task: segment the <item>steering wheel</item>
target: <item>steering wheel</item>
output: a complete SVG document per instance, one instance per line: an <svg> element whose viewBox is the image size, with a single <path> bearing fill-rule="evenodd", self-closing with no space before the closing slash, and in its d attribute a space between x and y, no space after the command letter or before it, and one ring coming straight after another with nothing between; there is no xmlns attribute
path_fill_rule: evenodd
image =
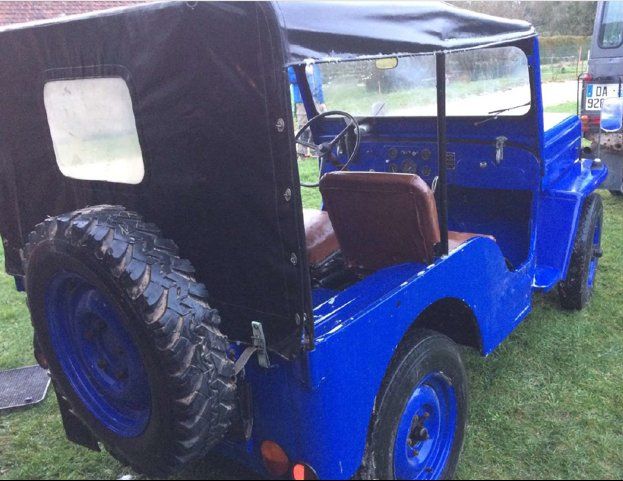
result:
<svg viewBox="0 0 623 481"><path fill-rule="evenodd" d="M318 114L306 123L298 132L295 137L296 143L312 150L320 161L320 172L322 172L326 159L332 155L332 151L336 144L348 135L351 128L353 128L355 135L355 144L352 151L348 156L346 163L340 164L335 160L341 171L346 170L351 163L356 157L359 151L361 134L359 125L356 119L351 115L346 112L334 110ZM301 139L304 133L321 120L328 117L343 117L347 126L340 132L329 142L325 142L319 145ZM299 184L304 187L314 188L319 186L319 182L311 184L302 182ZM349 150L348 142L345 142L347 154Z"/></svg>

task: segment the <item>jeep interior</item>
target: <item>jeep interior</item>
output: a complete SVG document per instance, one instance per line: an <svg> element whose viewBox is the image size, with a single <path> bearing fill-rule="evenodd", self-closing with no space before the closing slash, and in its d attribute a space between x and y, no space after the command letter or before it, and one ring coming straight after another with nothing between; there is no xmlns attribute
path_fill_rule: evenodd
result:
<svg viewBox="0 0 623 481"><path fill-rule="evenodd" d="M315 103L308 100L305 104L309 121L295 138L318 158L318 182L301 185L320 189L322 204L318 210L306 209L304 213L308 256L314 285L339 289L378 270L405 263L429 265L439 256L440 229L436 193L438 166L434 99L429 94L436 81L431 57L409 57L324 64L319 64L328 111L318 114ZM446 160L448 180L448 240L450 253L475 237L486 237L498 244L512 271L528 262L531 242L531 224L533 216L533 189L538 180L538 164L533 154L520 146L521 133L507 122L499 122L499 118L523 119L531 109L529 72L525 54L517 47L500 47L476 53L466 52L448 56L448 150ZM463 79L473 78L474 64L481 79L480 87L466 84ZM311 130L310 141L300 141L305 130ZM502 94L510 88L518 95L510 98ZM468 139L463 133L471 127L475 133ZM301 90L311 96L312 89L306 86ZM507 132L498 129L502 123L506 124ZM300 162L316 162L315 157Z"/></svg>

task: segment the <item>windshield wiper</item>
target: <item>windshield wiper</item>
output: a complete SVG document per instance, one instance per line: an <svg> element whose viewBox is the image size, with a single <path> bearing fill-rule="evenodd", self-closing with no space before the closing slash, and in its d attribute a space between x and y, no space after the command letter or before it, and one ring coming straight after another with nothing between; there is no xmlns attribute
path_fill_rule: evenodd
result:
<svg viewBox="0 0 623 481"><path fill-rule="evenodd" d="M474 126L478 126L490 121L498 119L500 116L502 114L509 111L514 110L531 105L531 101L523 104L502 109L492 111L488 112L488 115L492 115L492 117L489 117L481 121L475 122Z"/></svg>

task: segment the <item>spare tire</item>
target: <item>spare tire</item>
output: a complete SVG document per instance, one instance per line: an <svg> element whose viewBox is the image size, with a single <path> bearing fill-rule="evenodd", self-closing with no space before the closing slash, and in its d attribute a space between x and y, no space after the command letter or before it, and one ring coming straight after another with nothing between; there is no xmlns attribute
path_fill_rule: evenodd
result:
<svg viewBox="0 0 623 481"><path fill-rule="evenodd" d="M179 258L176 243L163 238L158 228L121 207L98 206L51 218L37 226L24 250L28 302L39 347L47 361L57 392L71 407L73 412L112 454L138 471L153 477L170 476L204 454L226 435L235 403L234 363L228 356L229 343L219 330L219 314L208 305L206 288L194 279L194 271L189 261Z"/></svg>

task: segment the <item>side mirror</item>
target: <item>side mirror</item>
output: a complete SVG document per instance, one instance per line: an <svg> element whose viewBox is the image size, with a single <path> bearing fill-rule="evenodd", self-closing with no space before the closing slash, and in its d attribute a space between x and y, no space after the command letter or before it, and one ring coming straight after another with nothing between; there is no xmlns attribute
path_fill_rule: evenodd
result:
<svg viewBox="0 0 623 481"><path fill-rule="evenodd" d="M601 111L601 120L600 122L601 130L605 132L620 132L623 128L623 98L606 98L604 101Z"/></svg>

